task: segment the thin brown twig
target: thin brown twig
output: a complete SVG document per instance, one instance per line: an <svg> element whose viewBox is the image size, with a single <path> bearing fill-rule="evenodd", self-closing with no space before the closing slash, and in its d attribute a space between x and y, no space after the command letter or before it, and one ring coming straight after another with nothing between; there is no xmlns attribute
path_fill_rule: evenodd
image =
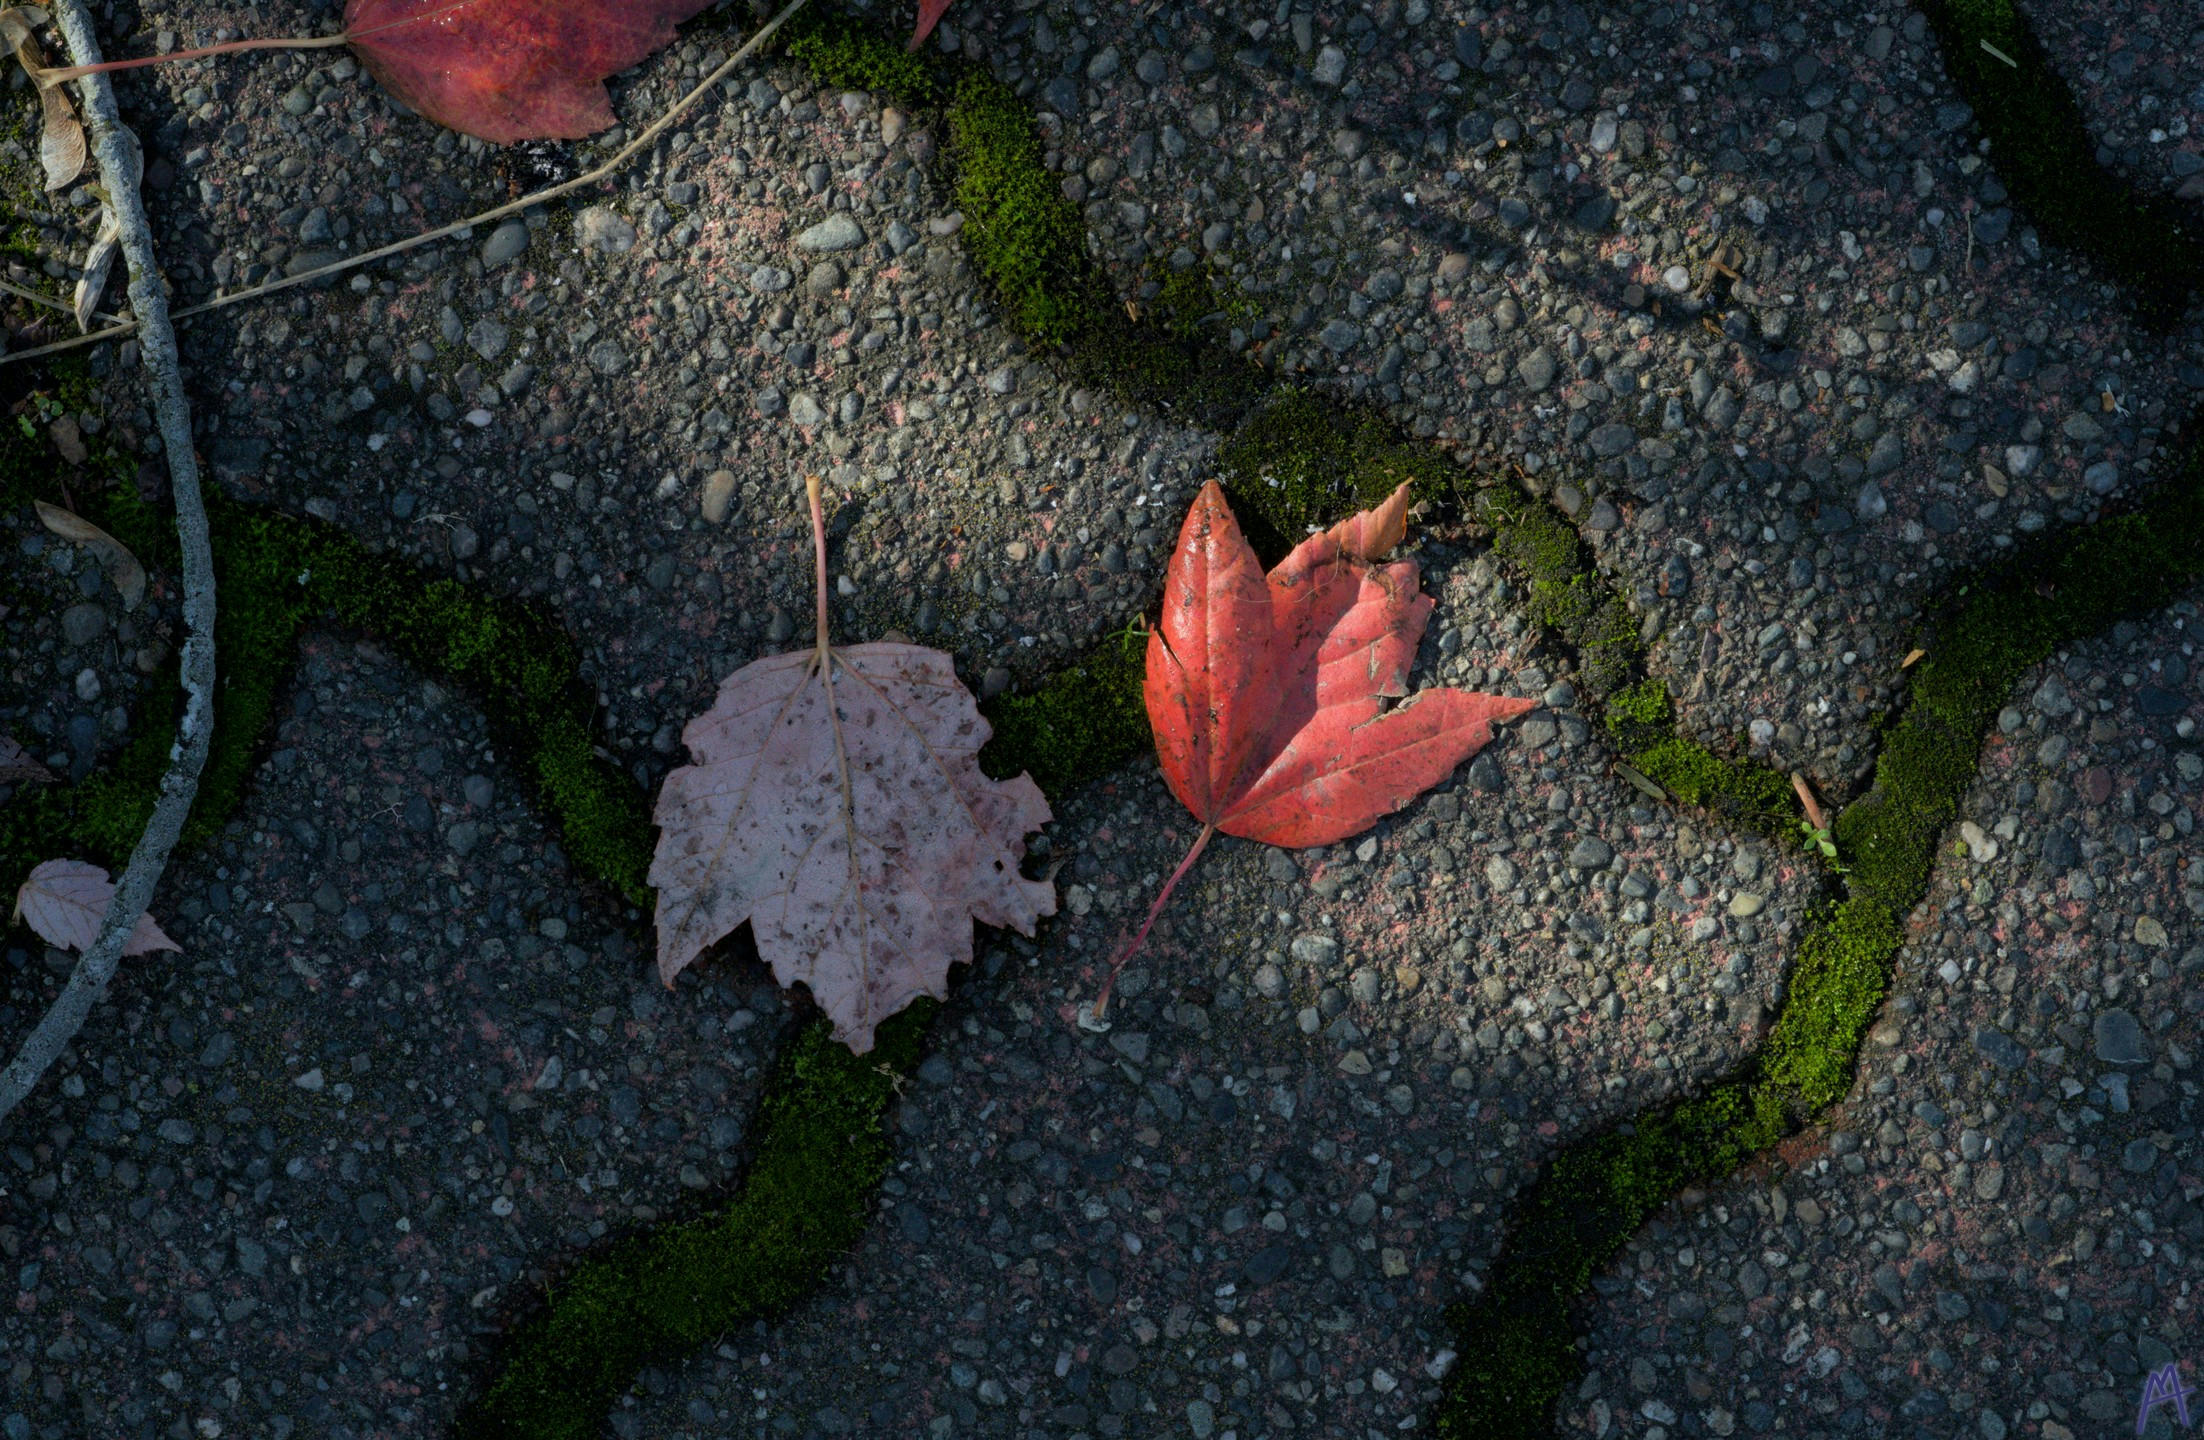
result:
<svg viewBox="0 0 2204 1440"><path fill-rule="evenodd" d="M539 205L605 180L645 148L762 46L784 23L804 7L808 0L793 0L767 22L744 45L603 164L583 175L455 222L334 263L173 311L170 318L179 321L330 277ZM1 366L130 335L137 329L137 321L131 320L97 331L0 357Z"/></svg>
<svg viewBox="0 0 2204 1440"><path fill-rule="evenodd" d="M1790 775L1791 782L1803 805L1809 824L1817 831L1825 831L1827 827L1825 814L1806 780L1800 772L1794 770Z"/></svg>

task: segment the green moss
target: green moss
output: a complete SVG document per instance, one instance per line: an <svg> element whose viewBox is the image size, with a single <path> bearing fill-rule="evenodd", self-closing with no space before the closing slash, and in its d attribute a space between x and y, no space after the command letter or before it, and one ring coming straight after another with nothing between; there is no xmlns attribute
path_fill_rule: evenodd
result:
<svg viewBox="0 0 2204 1440"><path fill-rule="evenodd" d="M1765 767L1719 756L1676 732L1673 706L1664 681L1653 676L1610 693L1606 705L1606 726L1629 763L1684 803L1708 809L1723 818L1785 840L1795 840L1795 797L1785 777Z"/></svg>
<svg viewBox="0 0 2204 1440"><path fill-rule="evenodd" d="M1569 1307L1601 1267L1681 1186L1718 1177L1784 1134L1785 1116L1749 1085L1731 1080L1691 1099L1672 1102L1563 1150L1509 1208L1508 1246L1478 1299L1449 1308L1459 1355L1433 1417L1434 1432L1445 1440L1549 1440L1553 1432L1552 1406L1580 1368Z"/></svg>
<svg viewBox="0 0 2204 1440"><path fill-rule="evenodd" d="M1770 1032L1758 1061L1762 1083L1801 1113L1817 1112L1840 1100L1849 1089L1861 1041L1884 996L1893 959L1904 937L1896 913L1869 896L1854 896L1836 907L1803 938L1787 985L1791 995Z"/></svg>
<svg viewBox="0 0 2204 1440"><path fill-rule="evenodd" d="M217 590L215 726L195 802L180 843L188 848L209 839L236 809L265 738L303 626L320 618L384 639L403 658L448 680L480 701L507 750L529 773L573 860L639 907L651 904L646 874L655 840L643 795L630 777L593 752L590 695L581 687L573 645L555 625L518 604L424 575L402 560L374 554L333 526L245 506L212 492L207 499ZM181 691L171 679L142 701L130 741L112 762L77 786L45 788L0 812L0 885L11 890L30 865L62 853L114 867L127 857L150 815L181 713ZM79 501L92 519L128 527L134 491L109 492L104 507Z"/></svg>
<svg viewBox="0 0 2204 1440"><path fill-rule="evenodd" d="M1158 256L1148 268L1156 292L1147 307L1153 324L1169 335L1192 346L1206 343L1211 337L1203 328L1208 321L1250 321L1260 312L1250 299L1236 293L1219 295L1209 265L1195 264L1180 267Z"/></svg>
<svg viewBox="0 0 2204 1440"><path fill-rule="evenodd" d="M1627 742L1634 732L1645 729L1657 731L1672 728L1674 721L1673 705L1665 682L1655 677L1649 677L1631 685L1620 687L1607 697L1606 716L1610 729Z"/></svg>
<svg viewBox="0 0 2204 1440"><path fill-rule="evenodd" d="M872 24L840 11L813 5L792 20L783 32L789 57L808 68L820 83L845 90L879 92L909 107L936 103L942 92L938 67L927 52L913 53Z"/></svg>
<svg viewBox="0 0 2204 1440"><path fill-rule="evenodd" d="M1547 504L1512 487L1496 485L1463 493L1464 506L1493 529L1495 554L1524 577L1529 590L1528 610L1536 622L1555 631L1578 652L1581 674L1595 695L1604 695L1624 686L1643 664L1644 651L1636 623L1623 600L1601 581L1575 529Z"/></svg>
<svg viewBox="0 0 2204 1440"><path fill-rule="evenodd" d="M1063 345L1099 327L1105 304L1086 254L1083 220L1044 164L1044 150L1030 111L1007 86L975 67L958 78L948 110L950 158L955 169L957 200L965 219L965 243L976 267L993 285L1014 328L1033 341L1050 345Z"/></svg>
<svg viewBox="0 0 2204 1440"><path fill-rule="evenodd" d="M1282 388L1262 408L1250 414L1219 452L1222 485L1248 538L1266 565L1277 561L1310 530L1378 503L1404 482L1416 486L1411 495L1433 499L1451 494L1455 476L1446 459L1427 446L1401 441L1381 418L1294 388Z"/></svg>
<svg viewBox="0 0 2204 1440"><path fill-rule="evenodd" d="M1835 835L1852 865L1849 897L1817 916L1799 946L1783 1007L1763 1046L1739 1071L1692 1098L1570 1144L1510 1208L1507 1245L1484 1295L1449 1312L1462 1360L1449 1376L1434 1427L1447 1437L1546 1437L1552 1434L1552 1408L1579 1369L1568 1303L1656 1208L1684 1184L1724 1175L1842 1099L1851 1087L1860 1044L1888 988L1906 914L1927 893L1938 842L1975 775L1980 742L2021 675L2060 645L2173 599L2204 575L2204 429L2194 423L2174 448L2181 459L2171 480L2139 510L2028 545L2012 561L1959 583L1952 604L1928 627L1927 658L1909 672L1908 707L1885 735L1872 790L1837 817ZM1659 726L1667 719L1667 694L1649 682L1615 692L1608 711L1611 727Z"/></svg>
<svg viewBox="0 0 2204 1440"><path fill-rule="evenodd" d="M2091 127L2013 0L1923 0L1920 8L1938 33L1948 74L1976 113L1976 124L1991 143L1990 160L2015 203L2050 241L2085 254L2120 282L2144 319L2166 327L2178 323L2190 300L2204 287L2204 223L2170 196L2144 194L2097 163Z"/></svg>
<svg viewBox="0 0 2204 1440"><path fill-rule="evenodd" d="M495 1380L459 1420L462 1440L585 1440L599 1433L607 1408L647 1360L684 1354L753 1319L775 1313L811 1292L862 1233L890 1157L883 1116L897 1086L914 1067L936 1004L924 999L882 1025L874 1051L859 1057L831 1038L825 1021L811 1023L784 1049L761 1105L755 1155L739 1192L715 1212L615 1244L553 1285L546 1305L512 1334Z"/></svg>
<svg viewBox="0 0 2204 1440"><path fill-rule="evenodd" d="M1217 301L1200 270L1167 276L1162 303L1137 320L1118 304L1088 253L1083 221L1046 164L1046 146L1029 109L987 70L931 51L908 54L902 36L870 20L816 6L792 23L788 53L824 84L874 91L916 110L933 110L948 138L946 157L958 206L967 219L962 238L972 262L993 286L1009 326L1024 339L1055 354L1081 383L1094 385L1130 403L1153 404L1214 428L1229 429L1269 384L1261 370L1206 340L1191 323L1232 303Z"/></svg>
<svg viewBox="0 0 2204 1440"><path fill-rule="evenodd" d="M1083 660L1054 675L1038 692L1023 696L1001 696L981 707L995 733L978 758L985 773L1000 779L1029 771L1045 794L1058 797L1096 777L1152 744L1143 694L1145 646L1134 633L1109 636Z"/></svg>
<svg viewBox="0 0 2204 1440"><path fill-rule="evenodd" d="M336 527L224 509L225 532L254 527L246 549L296 563L299 587L298 616L327 613L341 625L375 634L411 662L446 678L482 702L506 749L518 757L559 828L570 858L641 908L652 904L646 876L655 842L645 797L634 781L611 762L593 754L593 699L579 680L579 657L564 632L553 622L516 601L496 598L448 579L431 579L400 559L373 554Z"/></svg>

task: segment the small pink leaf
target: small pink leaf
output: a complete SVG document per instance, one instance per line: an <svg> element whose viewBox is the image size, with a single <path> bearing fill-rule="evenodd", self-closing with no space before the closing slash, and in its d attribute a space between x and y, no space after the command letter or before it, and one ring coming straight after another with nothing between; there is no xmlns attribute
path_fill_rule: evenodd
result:
<svg viewBox="0 0 2204 1440"><path fill-rule="evenodd" d="M104 869L84 862L59 860L45 862L34 868L19 889L13 915L54 947L82 952L88 951L96 940L103 917L114 896L114 887ZM182 950L148 915L140 915L122 954L139 955L161 950Z"/></svg>
<svg viewBox="0 0 2204 1440"><path fill-rule="evenodd" d="M52 772L29 756L12 737L0 733L0 784L22 780L50 783L54 778Z"/></svg>

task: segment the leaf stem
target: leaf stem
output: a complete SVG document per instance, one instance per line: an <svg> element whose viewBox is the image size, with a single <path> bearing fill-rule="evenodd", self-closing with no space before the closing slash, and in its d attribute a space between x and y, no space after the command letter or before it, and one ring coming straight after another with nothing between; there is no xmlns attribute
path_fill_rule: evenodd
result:
<svg viewBox="0 0 2204 1440"><path fill-rule="evenodd" d="M807 493L814 537L816 602L816 645L821 665L825 664L829 648L829 619L826 540L823 517L821 476L814 473L806 476Z"/></svg>
<svg viewBox="0 0 2204 1440"><path fill-rule="evenodd" d="M1800 772L1792 771L1789 778L1815 831L1827 830L1824 814L1808 783Z"/></svg>
<svg viewBox="0 0 2204 1440"><path fill-rule="evenodd" d="M39 71L35 77L42 86L96 74L253 50L286 48L291 49L331 48L395 28L435 20L473 4L476 0L454 0L450 3L425 13L398 17L362 31L345 31L332 36L267 38L235 41L152 56Z"/></svg>
<svg viewBox="0 0 2204 1440"><path fill-rule="evenodd" d="M1214 823L1204 826L1186 855L1165 883L1152 905L1140 929L1112 960L1108 975L1091 1011L1096 1021L1104 1018L1114 983L1124 966L1141 945L1168 902L1176 886L1192 866L1216 831Z"/></svg>
<svg viewBox="0 0 2204 1440"><path fill-rule="evenodd" d="M243 40L138 58L42 70L34 77L43 85L69 81L89 75L184 61L215 55L265 49L290 48L327 48L347 44L353 37L345 33L332 36Z"/></svg>

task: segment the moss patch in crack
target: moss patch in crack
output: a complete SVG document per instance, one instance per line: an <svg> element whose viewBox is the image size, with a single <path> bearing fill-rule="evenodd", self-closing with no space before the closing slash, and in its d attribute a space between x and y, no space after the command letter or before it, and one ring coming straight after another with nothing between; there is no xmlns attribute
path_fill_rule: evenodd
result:
<svg viewBox="0 0 2204 1440"><path fill-rule="evenodd" d="M1655 676L1611 692L1605 703L1605 724L1627 762L1684 803L1709 810L1722 818L1788 842L1797 841L1795 796L1785 777L1768 768L1723 757L1678 733L1666 682Z"/></svg>
<svg viewBox="0 0 2204 1440"><path fill-rule="evenodd" d="M2204 286L2204 221L2173 197L2145 195L2097 163L2091 131L2068 85L2054 67L2013 0L1922 0L1920 8L1938 34L1946 68L1991 143L1990 160L2016 203L2047 239L2091 257L2125 288L2147 322L2170 326Z"/></svg>
<svg viewBox="0 0 2204 1440"><path fill-rule="evenodd" d="M1957 584L1950 607L1928 625L1927 658L1909 674L1907 707L1886 732L1871 791L1837 817L1834 831L1852 866L1849 896L1817 916L1800 944L1783 1007L1762 1046L1735 1074L1688 1098L1565 1146L1509 1210L1506 1247L1481 1295L1449 1312L1461 1360L1449 1375L1434 1423L1441 1437L1550 1437L1555 1403L1581 1367L1569 1310L1575 1298L1637 1228L1683 1184L1722 1176L1840 1100L1850 1091L1861 1041L1885 994L1907 914L1928 891L1937 844L1976 773L1980 744L2019 678L2059 645L2168 602L2204 576L2204 422L2191 421L2174 476L2140 509L2025 546L2012 560ZM1661 699L1642 689L1621 694L1609 714L1628 724L1657 714Z"/></svg>
<svg viewBox="0 0 2204 1440"><path fill-rule="evenodd" d="M823 84L872 90L916 110L932 110L947 138L945 153L958 208L965 218L962 240L973 265L990 281L1011 330L1064 362L1077 378L1133 403L1148 403L1226 430L1269 386L1260 368L1200 339L1184 321L1193 281L1175 277L1160 312L1141 319L1119 305L1088 251L1083 218L1045 162L1048 147L1032 111L987 69L934 52L907 54L901 37L864 18L816 6L795 21L787 52Z"/></svg>
<svg viewBox="0 0 2204 1440"><path fill-rule="evenodd" d="M1029 339L1045 344L1065 344L1098 328L1103 302L1086 252L1083 219L1045 164L1042 144L1029 108L1009 89L984 71L969 69L958 79L949 108L949 151L956 175L956 191L973 262L993 285L1014 327Z"/></svg>
<svg viewBox="0 0 2204 1440"><path fill-rule="evenodd" d="M1274 564L1311 529L1379 503L1403 482L1414 482L1417 498L1438 498L1452 493L1454 472L1446 459L1428 446L1401 440L1382 419L1297 388L1283 387L1260 409L1249 415L1218 453L1223 486L1246 535L1266 565Z"/></svg>
<svg viewBox="0 0 2204 1440"><path fill-rule="evenodd" d="M1028 772L1047 795L1059 796L1097 777L1153 744L1143 696L1145 643L1134 633L1109 636L1080 661L1051 677L1036 693L1020 696L1000 696L981 707L995 734L978 756L984 772L998 779Z"/></svg>
<svg viewBox="0 0 2204 1440"><path fill-rule="evenodd" d="M1598 575L1576 530L1550 506L1512 486L1493 485L1464 494L1464 508L1493 529L1495 554L1527 578L1531 618L1556 632L1578 652L1581 673L1596 695L1606 696L1626 685L1643 664L1644 646L1626 603Z"/></svg>
<svg viewBox="0 0 2204 1440"><path fill-rule="evenodd" d="M862 1233L890 1157L883 1116L902 1079L913 1069L936 1003L924 999L881 1025L874 1051L858 1057L832 1038L825 1021L811 1022L784 1049L760 1104L757 1149L739 1192L713 1213L617 1243L555 1283L546 1306L514 1332L496 1378L459 1420L461 1440L585 1440L599 1434L608 1407L648 1359L691 1352L740 1324L777 1311L812 1292Z"/></svg>
<svg viewBox="0 0 2204 1440"><path fill-rule="evenodd" d="M788 56L808 69L821 84L845 90L881 93L909 106L928 106L942 99L941 70L933 50L914 53L892 40L876 25L830 8L812 4L790 21L783 31Z"/></svg>
<svg viewBox="0 0 2204 1440"><path fill-rule="evenodd" d="M578 655L557 625L522 606L419 571L402 559L375 554L337 527L247 506L210 491L207 503L216 574L218 675L210 753L181 843L191 847L212 835L236 808L259 752L303 627L319 618L383 639L404 658L476 697L557 822L571 859L639 907L651 904L646 875L655 840L640 787L594 750L591 699L578 682ZM30 866L57 855L89 859L113 869L128 856L151 813L181 711L181 692L171 679L142 701L131 739L115 759L77 785L36 787L0 812L0 886L11 891ZM127 541L157 565L174 565L175 540L126 486L78 494L79 511ZM43 495L51 477L27 488ZM12 504L30 498L11 488Z"/></svg>

